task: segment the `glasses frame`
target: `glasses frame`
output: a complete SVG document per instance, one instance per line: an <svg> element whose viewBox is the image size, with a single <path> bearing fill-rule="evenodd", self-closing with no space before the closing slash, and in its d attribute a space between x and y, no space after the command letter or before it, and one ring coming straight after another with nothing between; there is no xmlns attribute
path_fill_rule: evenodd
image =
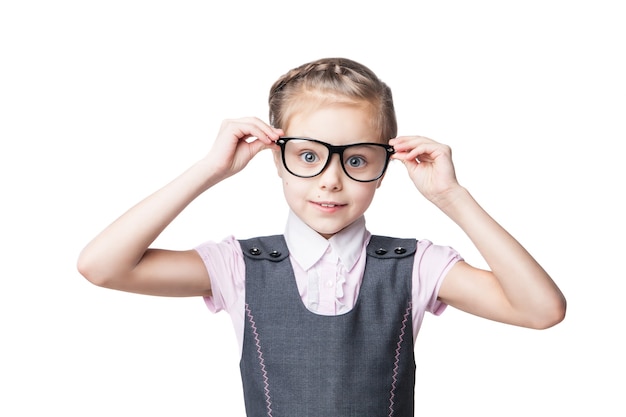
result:
<svg viewBox="0 0 626 417"><path fill-rule="evenodd" d="M313 178L323 173L330 163L332 158L333 154L338 154L342 169L349 178L355 181L364 183L376 181L384 175L389 164L390 158L393 153L395 153L393 146L379 143L365 142L356 143L345 145L332 145L319 140L305 137L281 137L275 142L281 149L281 156L283 165L288 172L297 177L304 178ZM300 175L295 173L290 170L286 163L285 150L286 144L292 140L303 140L317 143L327 148L329 152L326 162L320 171L314 175ZM343 157L344 151L349 148L356 146L364 146L362 145L382 147L386 152L386 157L384 166L379 176L370 180L360 180L353 177L349 174L344 164Z"/></svg>

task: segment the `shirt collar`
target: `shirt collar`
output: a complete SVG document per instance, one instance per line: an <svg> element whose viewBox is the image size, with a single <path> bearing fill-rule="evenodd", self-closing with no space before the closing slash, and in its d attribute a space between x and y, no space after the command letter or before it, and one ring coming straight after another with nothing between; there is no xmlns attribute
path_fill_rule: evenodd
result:
<svg viewBox="0 0 626 417"><path fill-rule="evenodd" d="M370 234L365 227L365 218L362 216L328 240L312 229L290 210L284 235L290 254L305 271L309 269L319 261L326 252L329 246L336 252L344 267L348 272L352 269L360 257L364 246L369 240Z"/></svg>

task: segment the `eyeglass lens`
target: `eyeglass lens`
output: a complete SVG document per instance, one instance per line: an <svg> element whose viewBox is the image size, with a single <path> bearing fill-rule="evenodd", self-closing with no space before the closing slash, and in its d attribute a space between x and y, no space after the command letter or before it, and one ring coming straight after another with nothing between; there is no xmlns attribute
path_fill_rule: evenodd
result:
<svg viewBox="0 0 626 417"><path fill-rule="evenodd" d="M346 147L343 152L341 163L346 174L353 179L359 181L371 181L379 178L385 170L388 158L388 152L385 147L375 144L358 144ZM322 143L303 139L291 139L284 144L284 162L287 169L297 176L306 177L312 177L321 173L327 165L330 153L329 148Z"/></svg>

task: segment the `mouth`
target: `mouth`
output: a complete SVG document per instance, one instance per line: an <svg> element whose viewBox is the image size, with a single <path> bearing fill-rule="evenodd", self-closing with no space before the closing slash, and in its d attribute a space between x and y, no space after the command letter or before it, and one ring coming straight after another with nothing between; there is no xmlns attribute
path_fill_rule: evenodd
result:
<svg viewBox="0 0 626 417"><path fill-rule="evenodd" d="M339 208L344 206L347 204L342 204L334 202L318 202L312 201L312 203L322 208L326 209L330 209Z"/></svg>

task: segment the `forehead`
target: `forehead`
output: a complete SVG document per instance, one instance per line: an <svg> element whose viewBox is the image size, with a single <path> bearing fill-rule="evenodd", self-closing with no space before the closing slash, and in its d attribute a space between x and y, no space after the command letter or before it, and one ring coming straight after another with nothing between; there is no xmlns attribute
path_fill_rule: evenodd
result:
<svg viewBox="0 0 626 417"><path fill-rule="evenodd" d="M284 130L287 136L307 137L324 141L332 144L339 145L361 142L380 142L380 133L376 126L373 115L373 107L367 103L353 103L331 102L333 103L301 104L291 113Z"/></svg>

